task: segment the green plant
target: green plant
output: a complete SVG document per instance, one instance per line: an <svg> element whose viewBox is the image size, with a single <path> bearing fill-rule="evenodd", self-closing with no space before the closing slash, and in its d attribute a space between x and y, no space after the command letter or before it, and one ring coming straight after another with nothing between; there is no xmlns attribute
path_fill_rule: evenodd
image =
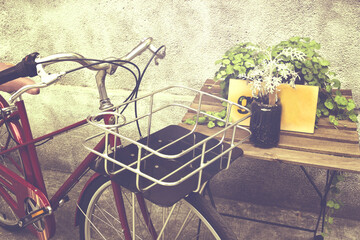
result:
<svg viewBox="0 0 360 240"><path fill-rule="evenodd" d="M334 218L333 215L335 211L339 210L342 205L343 205L339 198L341 190L339 184L340 184L345 181L344 180L344 175L340 172L335 172L335 174L330 185L330 196L327 201L326 204L327 209L325 217L325 228L326 232L322 234L324 237L331 232L331 226L334 222Z"/></svg>
<svg viewBox="0 0 360 240"><path fill-rule="evenodd" d="M226 107L223 110L219 111L210 111L202 112L199 116L195 115L191 118L186 119L184 122L185 123L190 125L194 125L198 120L198 124L203 125L207 125L207 127L211 129L212 128L217 127L215 126L221 127L225 126L225 121L221 121L226 119ZM226 104L222 104L225 106L227 105Z"/></svg>
<svg viewBox="0 0 360 240"><path fill-rule="evenodd" d="M291 47L285 48L275 54L274 53L271 48L264 49L252 46L250 48L254 49L257 52L252 52L259 56L260 54L262 57L262 61L255 65L253 69L249 70L247 74L239 74L241 78L252 82L251 86L252 94L258 101L266 104L273 105L277 102L277 87L282 83L287 82L293 87L295 87L295 82L299 75L294 71L293 65L286 63L282 60L285 56L293 60L296 59L302 60L306 54Z"/></svg>
<svg viewBox="0 0 360 240"><path fill-rule="evenodd" d="M317 110L317 120L323 116L328 117L330 122L334 124L335 126L339 124L339 120L348 119L357 123L357 115L354 110L355 106L354 101L343 96L340 91L341 84L334 72L329 71L330 62L322 57L317 51L320 49L320 44L309 38L297 37L293 37L276 45L271 48L273 58L278 55L285 49L291 48L302 52L306 55L304 59L292 58L289 56L281 55L279 61L283 63L292 65L299 77L295 84L304 84L316 86L320 87ZM227 97L229 81L232 78L240 78L244 75L248 75L256 66L260 64L266 59L266 55L257 51L258 45L251 43L239 43L225 52L223 58L215 62L220 66L219 70L215 73L215 79L225 79L221 83L222 93L223 97Z"/></svg>

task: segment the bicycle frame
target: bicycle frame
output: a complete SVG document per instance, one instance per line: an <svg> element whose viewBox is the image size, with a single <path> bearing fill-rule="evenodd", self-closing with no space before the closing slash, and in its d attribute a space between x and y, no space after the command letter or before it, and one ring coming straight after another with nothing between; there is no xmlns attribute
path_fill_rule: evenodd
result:
<svg viewBox="0 0 360 240"><path fill-rule="evenodd" d="M48 198L47 192L42 173L36 150L35 143L39 142L76 128L87 123L85 119L83 120L58 130L37 138L33 138L24 102L22 100L15 103L18 110L12 114L8 120L19 118L23 129L24 142L23 142L16 146L3 152L2 154L18 149L19 149L23 160L24 173L26 177L26 181L39 190ZM53 211L59 207L59 203L79 180L87 171L91 162L96 158L95 154L90 153L78 167L70 176L59 189L49 201ZM50 238L55 232L55 227L53 219L49 225ZM103 140L94 148L100 151L105 148L105 141ZM1 98L0 101L4 101ZM15 181L12 178L11 181Z"/></svg>
<svg viewBox="0 0 360 240"><path fill-rule="evenodd" d="M25 105L23 100L22 100L15 103L18 110L10 115L6 120L19 119L21 123L24 133L25 141L16 146L0 153L3 154L18 149L21 151L26 179L29 186L25 186L36 192L38 188L47 200L48 196L36 150L35 143L40 142L76 128L87 124L86 119L80 121L37 138L33 138L28 117L27 116ZM65 198L67 194L76 184L89 170L91 162L97 158L97 155L93 153L89 153L81 163L71 174L49 201L52 211L56 211L59 206L61 201ZM126 223L126 217L123 211L124 207L121 198L121 188L117 183L112 182L115 198L120 220L122 223ZM39 239L46 239L52 237L55 233L55 220L53 214L45 218L46 222L46 233L39 234L39 232L31 231L36 233ZM137 198L142 212L145 218L148 219L145 203L143 197L138 195ZM94 150L102 152L105 148L105 137L94 147ZM20 178L14 173L14 175L1 176L1 178L6 178L6 181L15 182ZM123 226L125 234L127 231L126 239L131 239L129 228L129 226ZM88 181L84 188L91 183L92 180L100 175L96 172ZM156 239L156 234L150 221L148 221L150 230L153 234L154 239ZM6 101L0 96L0 102L1 106L6 106ZM77 219L78 212L77 210L75 219ZM79 197L81 200L82 191ZM110 121L105 118L105 122ZM2 172L0 169L0 175Z"/></svg>
<svg viewBox="0 0 360 240"><path fill-rule="evenodd" d="M52 213L57 210L61 203L65 201L68 193L90 169L91 163L99 157L94 153L90 152L75 170L71 174L53 196L49 199L36 149L36 143L41 142L84 125L88 123L85 119L57 130L36 138L33 137L24 101L20 99L15 102L23 93L32 88L41 88L49 86L60 79L65 73L55 74L49 74L45 72L43 68L51 63L52 60L65 60L77 62L91 70L97 70L96 79L100 100L100 110L104 110L112 106L110 100L107 96L105 85L105 78L107 74L112 75L117 68L109 62L102 64L93 64L93 62L85 60L81 55L70 53L72 54L60 54L37 60L36 66L38 74L43 81L39 84L29 85L20 89L12 95L9 101L15 105L10 107L6 100L0 95L0 106L2 109L7 108L11 109L11 113L0 119L0 124L8 123L7 126L12 133L17 143L15 147L0 152L0 155L13 151L18 150L22 160L25 179L1 164L0 165L0 193L4 199L20 219L19 227L29 214L34 222L39 221L41 216L46 216L44 219L44 231L38 231L28 222L30 230L40 239L47 239L52 237L55 233L55 219ZM122 224L125 239L131 239L131 233L130 228L127 224L126 215L124 209L124 205L121 198L121 188L119 184L114 181L111 181L116 205L119 215L119 219ZM152 38L148 38L143 40L130 52L121 59L129 61L148 49L156 55L154 60L164 58L165 54L165 49L161 52L151 44ZM141 194L136 194L137 199L144 219L149 219L147 227L154 239L158 238L148 214L144 199ZM43 212L37 218L32 216L32 212L26 214L23 202L30 199L35 201L40 210L45 209L49 212ZM112 147L120 145L121 141L115 141L116 136L108 136L108 139L102 138L94 148L95 152L102 152L105 148L108 141ZM84 191L100 174L96 173L88 180L85 186L79 197L80 200ZM111 115L104 114L103 119L106 124L111 124ZM77 225L78 215L80 211L77 207L76 214L76 223ZM15 131L21 128L23 132Z"/></svg>

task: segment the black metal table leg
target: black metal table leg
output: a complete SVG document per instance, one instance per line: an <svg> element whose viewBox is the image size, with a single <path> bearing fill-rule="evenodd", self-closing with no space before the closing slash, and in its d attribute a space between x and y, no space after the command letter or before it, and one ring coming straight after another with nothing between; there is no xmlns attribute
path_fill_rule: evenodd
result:
<svg viewBox="0 0 360 240"><path fill-rule="evenodd" d="M321 221L321 233L325 232L324 231L325 221L327 198L328 194L330 190L333 179L337 172L336 170L327 170L326 176L326 180L323 194L316 185L309 174L303 166L299 167L304 171L305 175L315 190L320 198L320 210L317 222L314 231L314 239L320 239L317 236L318 229Z"/></svg>
<svg viewBox="0 0 360 240"><path fill-rule="evenodd" d="M306 231L314 233L314 240L323 240L323 235L317 235L318 230L321 222L321 233L325 232L324 231L327 202L328 193L330 192L332 182L337 172L336 170L327 170L326 175L326 179L323 193L315 183L310 175L304 167L300 165L300 167L318 195L320 199L320 209L317 221L314 229L310 229L282 224L266 221L255 219L239 216L234 215L220 212L221 215L234 218L246 220L251 221L283 227L290 228L302 231ZM216 205L210 187L210 180L206 185L204 189L203 194L207 193L211 203L216 210Z"/></svg>

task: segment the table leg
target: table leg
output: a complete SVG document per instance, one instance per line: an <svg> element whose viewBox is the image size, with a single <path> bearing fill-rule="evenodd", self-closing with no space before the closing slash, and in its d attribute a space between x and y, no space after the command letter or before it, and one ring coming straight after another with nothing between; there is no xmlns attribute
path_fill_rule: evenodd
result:
<svg viewBox="0 0 360 240"><path fill-rule="evenodd" d="M303 231L314 232L314 240L323 240L323 235L317 235L320 223L321 221L321 233L325 232L324 231L327 199L329 193L331 188L331 184L337 172L336 170L327 170L326 175L326 179L323 193L316 184L306 169L302 165L300 167L318 195L320 199L320 209L318 218L314 229L310 229L293 226L282 224L266 221L255 219L239 216L237 216L230 214L219 212L221 215L229 217L241 219L251 221L267 224L295 229ZM206 185L203 194L207 193L212 205L216 210L216 206L210 187L210 180Z"/></svg>
<svg viewBox="0 0 360 240"><path fill-rule="evenodd" d="M325 232L324 231L325 220L327 201L327 197L331 187L331 184L337 172L336 170L327 170L326 175L326 180L323 193L321 192L309 174L303 166L300 166L300 167L311 184L317 193L320 199L320 210L318 218L315 229L314 230L314 239L318 239L317 234L320 222L321 220L321 233Z"/></svg>

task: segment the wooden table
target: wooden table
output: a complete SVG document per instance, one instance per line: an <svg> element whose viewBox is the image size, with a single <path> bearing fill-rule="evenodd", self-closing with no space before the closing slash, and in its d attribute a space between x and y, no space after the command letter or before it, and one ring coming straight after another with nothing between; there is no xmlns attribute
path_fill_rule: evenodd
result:
<svg viewBox="0 0 360 240"><path fill-rule="evenodd" d="M349 121L340 121L339 126L335 128L326 118L319 120L318 127L313 134L300 133L296 132L281 131L280 141L277 147L266 149L257 148L248 141L244 142L241 147L244 151L244 155L249 158L287 163L300 166L319 195L321 203L321 212L316 226L314 230L314 235L316 235L320 219L324 217L326 206L327 189L323 194L308 174L303 166L309 166L327 170L328 176L326 186L329 188L333 177L337 171L360 173L360 160L359 137L357 130L357 124ZM210 79L206 81L201 90L215 95L220 96L220 86L214 81ZM223 109L220 102L209 98L203 100L204 110L219 110ZM215 133L217 129L210 129L205 126L199 126L199 131L208 135ZM343 91L343 95L351 98L351 91ZM184 120L192 116L193 113L189 112L184 116ZM192 105L196 108L197 102L197 98L195 98ZM192 126L181 124L183 127L191 128Z"/></svg>

